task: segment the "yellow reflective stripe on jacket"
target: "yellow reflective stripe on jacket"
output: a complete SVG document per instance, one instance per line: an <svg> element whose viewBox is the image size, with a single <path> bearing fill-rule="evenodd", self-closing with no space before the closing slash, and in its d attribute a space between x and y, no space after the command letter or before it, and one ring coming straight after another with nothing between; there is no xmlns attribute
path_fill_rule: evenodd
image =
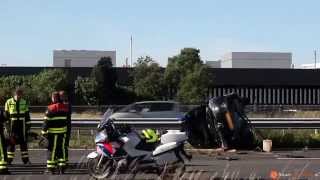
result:
<svg viewBox="0 0 320 180"><path fill-rule="evenodd" d="M16 110L10 110L12 111L9 110L10 115L15 114L19 113L17 112ZM21 110L18 112L21 114L23 114L27 112L28 111Z"/></svg>
<svg viewBox="0 0 320 180"><path fill-rule="evenodd" d="M0 138L0 152L1 158L0 165L2 161L3 163L5 159L5 156L3 150L4 149L6 148L4 146L3 148L2 138Z"/></svg>
<svg viewBox="0 0 320 180"><path fill-rule="evenodd" d="M57 166L54 164L47 164L47 168L55 168Z"/></svg>
<svg viewBox="0 0 320 180"><path fill-rule="evenodd" d="M14 121L15 120L25 120L25 117L18 117L20 118L16 117L12 117L9 119Z"/></svg>
<svg viewBox="0 0 320 180"><path fill-rule="evenodd" d="M65 120L68 118L66 116L62 116L50 117L45 116L44 119L49 120Z"/></svg>
<svg viewBox="0 0 320 180"><path fill-rule="evenodd" d="M51 133L65 133L67 131L67 127L65 126L66 127L56 128L48 128L48 132Z"/></svg>

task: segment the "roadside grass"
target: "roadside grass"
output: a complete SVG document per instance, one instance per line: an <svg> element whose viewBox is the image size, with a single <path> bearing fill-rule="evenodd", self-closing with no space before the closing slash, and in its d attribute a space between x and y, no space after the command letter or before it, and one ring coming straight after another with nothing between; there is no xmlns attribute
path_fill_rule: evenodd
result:
<svg viewBox="0 0 320 180"><path fill-rule="evenodd" d="M284 149L288 148L293 149L298 148L296 149L307 148L320 148L320 134L314 129L286 129L276 130L262 129L260 130L256 130L263 138L264 139L271 139L272 141L272 145L274 149ZM261 147L262 147L262 141L260 140L256 143Z"/></svg>
<svg viewBox="0 0 320 180"><path fill-rule="evenodd" d="M272 129L255 129L264 139L271 139L272 141L273 148L280 148L278 149L287 148L320 148L320 135L316 129L276 129L278 130ZM277 118L281 117L286 118L320 118L320 111L280 111L275 111L271 112L249 112L248 115L249 118ZM262 148L262 141L258 141L257 144Z"/></svg>
<svg viewBox="0 0 320 180"><path fill-rule="evenodd" d="M72 113L72 118L89 118L87 119L92 118L101 118L104 112L96 111L86 111L82 112L76 112ZM31 115L32 118L42 118L44 117L44 113L36 112L32 112Z"/></svg>
<svg viewBox="0 0 320 180"><path fill-rule="evenodd" d="M265 129L256 130L256 132L263 138L258 140L257 140L256 144L262 149L262 139L270 139L272 140L273 149L303 149L316 148L320 148L320 130L318 134L315 133L315 130L311 129L305 130L302 129L298 130L287 129L275 130ZM72 132L70 143L70 148L79 149L91 149L95 148L94 138L95 136L95 130L76 130ZM38 143L40 139L34 139L31 141L29 141L29 148L34 148L36 149L41 148ZM191 145L187 143L185 147L187 149L195 149ZM199 150L198 154L205 154L208 152ZM41 132L33 130L32 131L38 134Z"/></svg>
<svg viewBox="0 0 320 180"><path fill-rule="evenodd" d="M95 148L95 144L94 140L95 134L95 130L73 130L71 134L71 136L69 146L70 148L79 149L90 149ZM29 142L28 144L29 148L37 149L42 148L44 148L39 146L39 135L36 139L36 137L32 138L29 138ZM40 135L40 130L32 130L31 129L32 133Z"/></svg>

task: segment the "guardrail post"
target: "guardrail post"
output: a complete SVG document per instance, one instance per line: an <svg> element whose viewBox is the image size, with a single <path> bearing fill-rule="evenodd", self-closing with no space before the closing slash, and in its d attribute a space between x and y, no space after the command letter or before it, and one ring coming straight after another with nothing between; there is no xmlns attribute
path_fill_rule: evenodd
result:
<svg viewBox="0 0 320 180"><path fill-rule="evenodd" d="M78 129L77 132L77 142L79 146L80 144L80 129Z"/></svg>

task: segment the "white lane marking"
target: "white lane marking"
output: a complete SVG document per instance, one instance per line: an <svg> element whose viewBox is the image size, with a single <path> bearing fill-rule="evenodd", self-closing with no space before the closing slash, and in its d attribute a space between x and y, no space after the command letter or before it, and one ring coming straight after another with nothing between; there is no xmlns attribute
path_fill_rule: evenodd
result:
<svg viewBox="0 0 320 180"><path fill-rule="evenodd" d="M282 160L320 160L320 157L315 157L317 158L277 158L275 159Z"/></svg>

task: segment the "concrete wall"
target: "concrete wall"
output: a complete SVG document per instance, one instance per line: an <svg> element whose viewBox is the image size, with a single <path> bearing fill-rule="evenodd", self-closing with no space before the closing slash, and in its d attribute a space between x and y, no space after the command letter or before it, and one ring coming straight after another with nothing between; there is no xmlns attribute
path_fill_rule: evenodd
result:
<svg viewBox="0 0 320 180"><path fill-rule="evenodd" d="M66 61L70 61L69 62L70 67L92 67L97 64L98 60L102 57L111 57L113 66L115 67L116 65L116 51L97 51L77 50L54 50L53 53L53 66L56 67L66 67L68 66L66 62Z"/></svg>

